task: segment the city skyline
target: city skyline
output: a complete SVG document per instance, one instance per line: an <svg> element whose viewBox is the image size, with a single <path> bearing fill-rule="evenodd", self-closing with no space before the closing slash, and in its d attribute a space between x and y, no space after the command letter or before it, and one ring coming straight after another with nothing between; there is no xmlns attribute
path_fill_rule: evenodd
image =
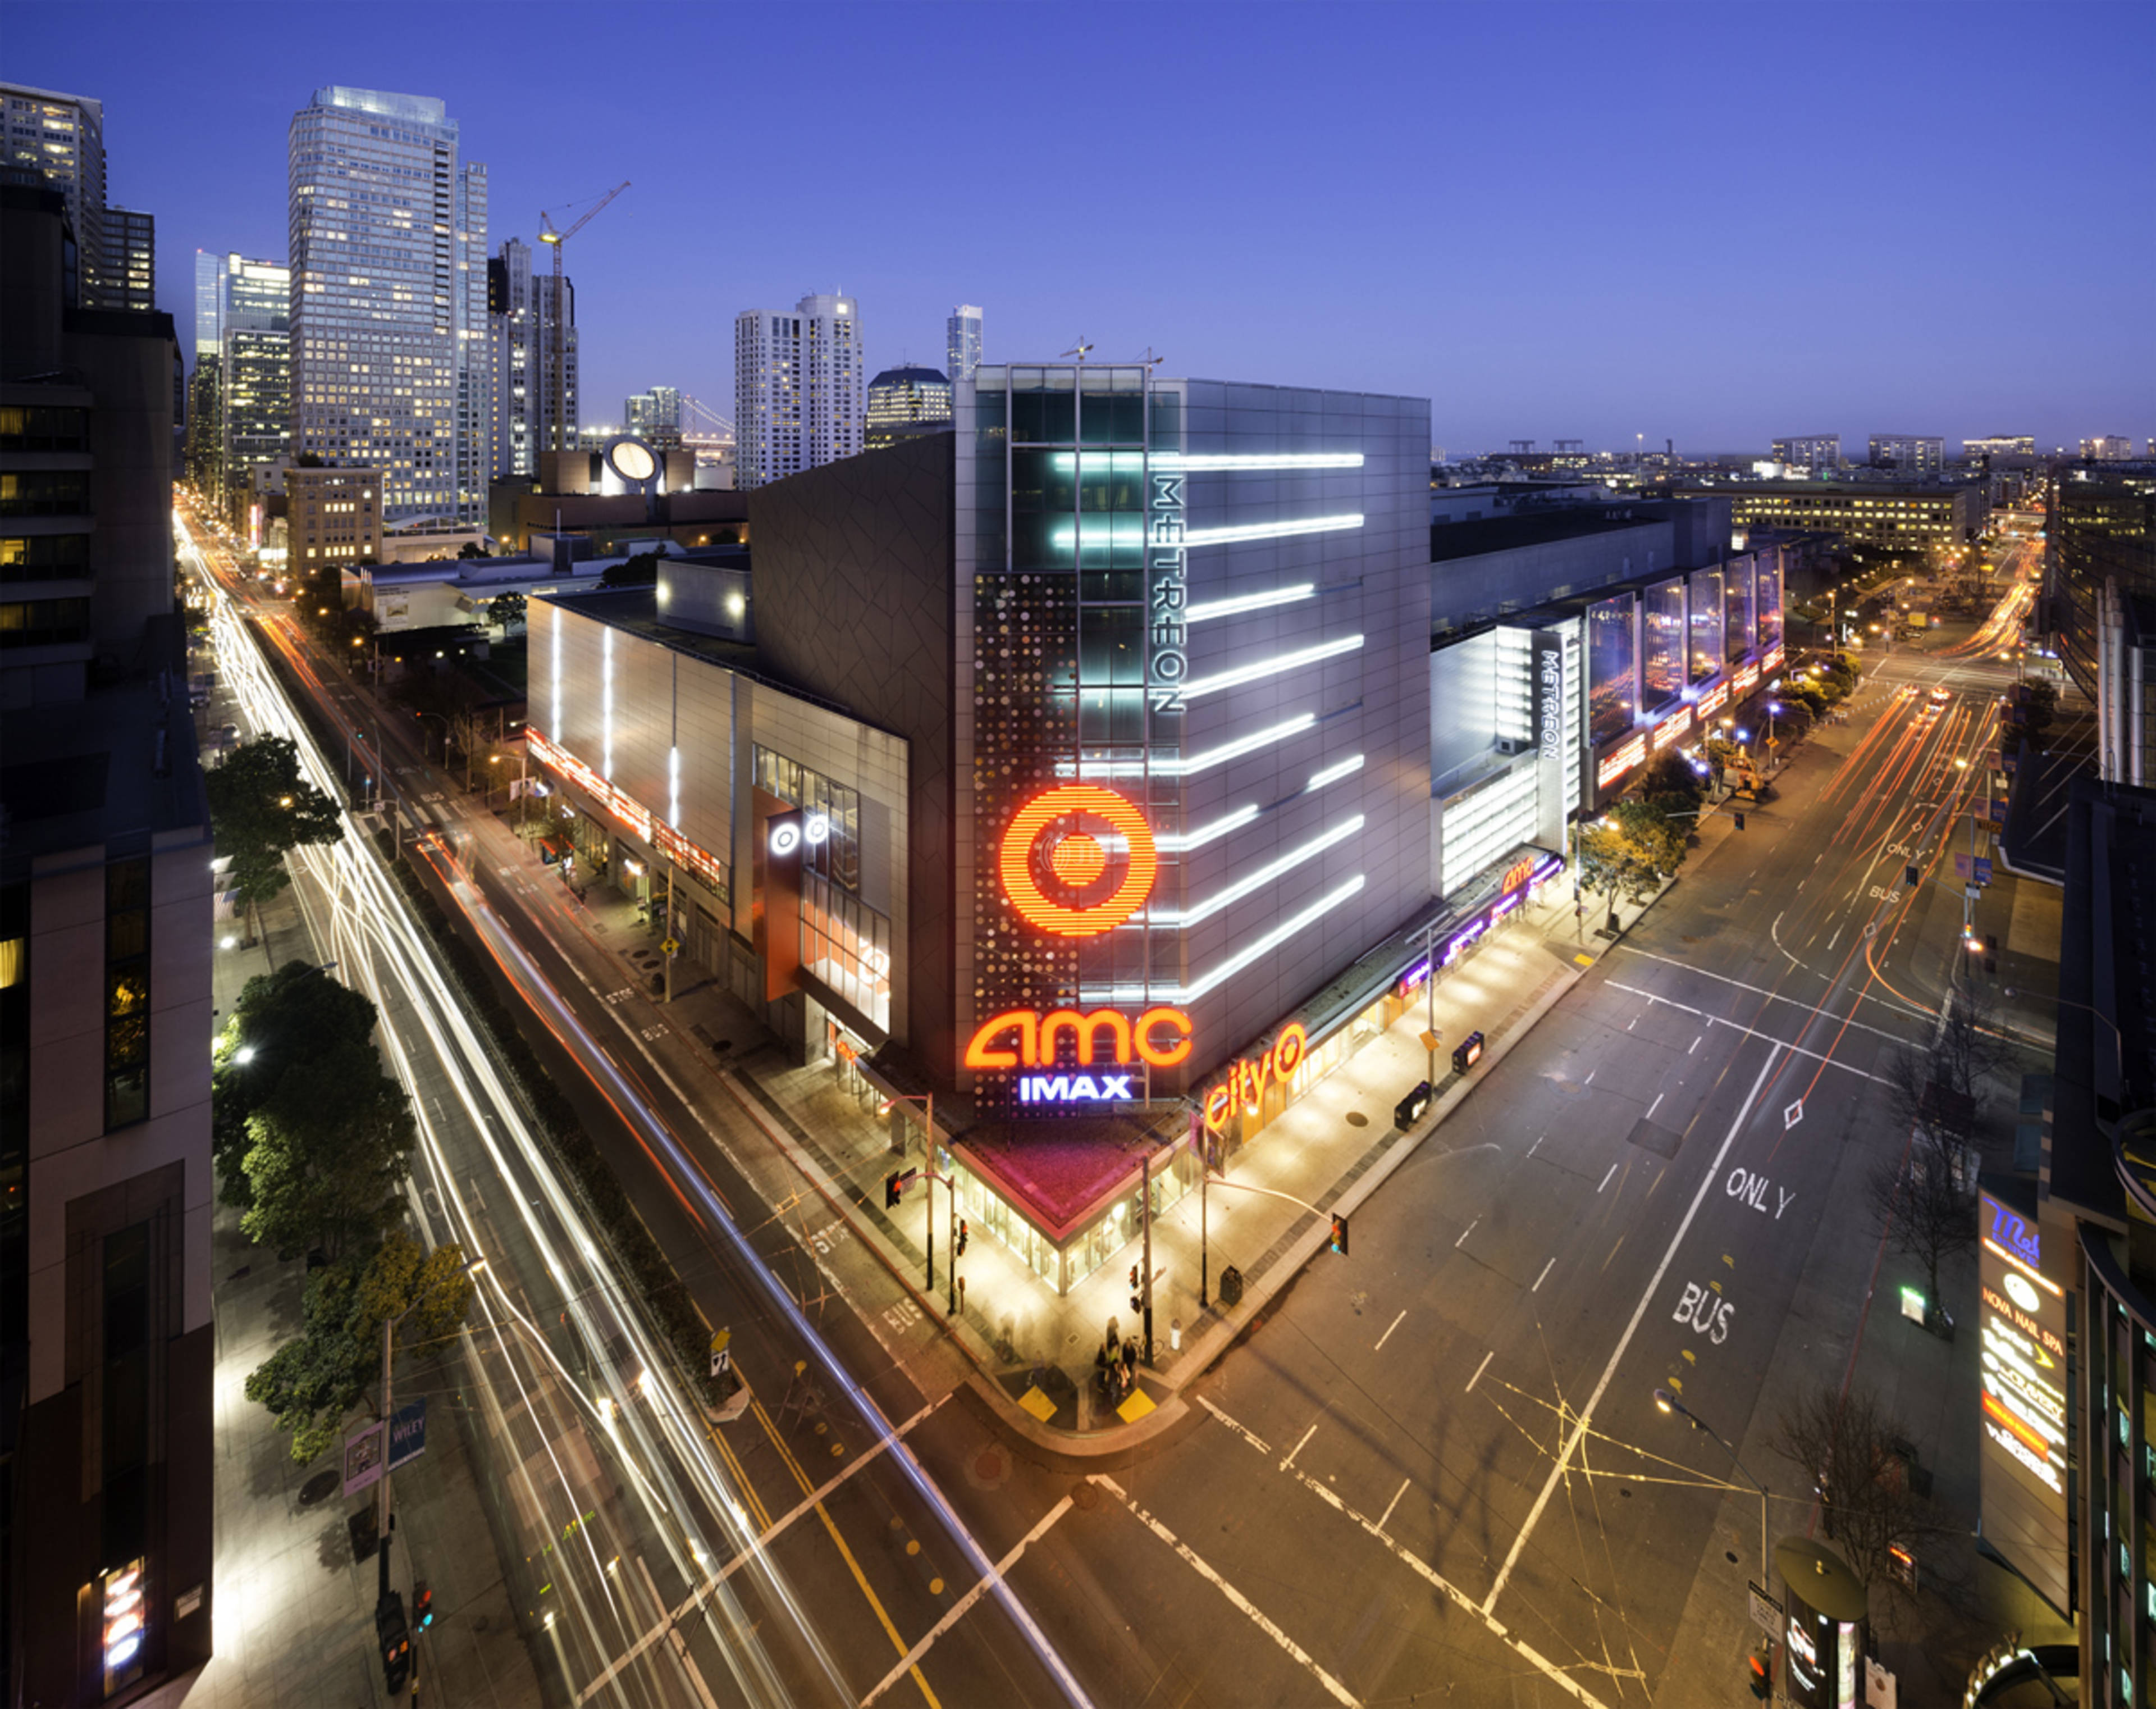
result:
<svg viewBox="0 0 2156 1709"><path fill-rule="evenodd" d="M1202 8L1147 13L1144 76L1086 96L1099 123L986 148L984 95L911 112L902 131L875 131L867 95L891 78L947 76L947 43L902 8L854 12L833 46L832 87L862 95L861 120L804 135L796 182L822 186L813 198L764 195L706 222L708 138L685 121L607 144L587 127L536 128L523 91L562 67L540 37L490 41L488 78L435 74L492 14L450 9L440 59L416 59L398 28L355 34L321 11L258 40L240 81L218 21L254 30L253 10L110 7L95 33L69 12L24 14L0 71L103 102L113 200L158 214L161 306L187 311L195 250L280 255L285 241L284 138L292 112L328 82L442 98L493 179L487 248L536 235L542 207L563 224L623 178L634 187L574 244L588 396L607 400L664 383L732 414L732 319L748 306L839 290L863 303L868 368L937 359L951 305L980 301L994 318L986 359L1052 356L1086 337L1105 360L1164 352L1168 373L1235 374L1258 353L1283 382L1431 396L1435 440L1459 451L1576 436L1593 448L1762 449L1777 435L2031 434L2046 448L2109 432L2142 438L2156 340L2133 300L2156 258L2156 222L2118 217L2135 198L2127 151L2066 149L2092 114L2126 113L2156 35L2149 14L2105 6L2014 14L2006 136L1965 164L1966 92L1996 80L2005 39L1924 6L1839 13L1862 33L1794 32L1776 15L1645 8L1510 14L1476 8L1369 11L1363 28L1223 32ZM1821 132L1845 138L1846 160L1796 173L1756 147L1702 145L1737 90L1771 63ZM975 17L968 87L1009 90L1063 60L1065 14L1044 11ZM1178 161L1158 186L1131 185L1127 244L1071 244L1086 175L1122 154L1121 134L1143 159ZM629 9L639 36L684 68L733 52L753 14ZM646 68L580 60L583 98L593 110L639 111ZM955 225L919 219L921 191L962 158L978 213ZM780 122L783 80L752 80L729 114L750 131ZM1867 161L1936 157L1932 194ZM1988 305L2021 331L1979 338L1958 307ZM1292 126L1246 90L1294 91ZM187 122L198 147L162 148L156 139Z"/></svg>

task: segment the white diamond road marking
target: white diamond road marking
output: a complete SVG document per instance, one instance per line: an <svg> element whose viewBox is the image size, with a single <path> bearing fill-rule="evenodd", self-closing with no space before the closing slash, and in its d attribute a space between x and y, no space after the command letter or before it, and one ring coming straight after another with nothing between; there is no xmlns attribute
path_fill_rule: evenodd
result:
<svg viewBox="0 0 2156 1709"><path fill-rule="evenodd" d="M1786 1108L1783 1113L1785 1132L1792 1129L1803 1119L1804 1110L1803 1100L1801 1097Z"/></svg>

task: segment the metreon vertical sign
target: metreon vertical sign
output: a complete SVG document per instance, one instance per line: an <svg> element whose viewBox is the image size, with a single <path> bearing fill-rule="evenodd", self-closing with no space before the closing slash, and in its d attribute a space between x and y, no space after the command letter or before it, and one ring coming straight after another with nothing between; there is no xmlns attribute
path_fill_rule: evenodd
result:
<svg viewBox="0 0 2156 1709"><path fill-rule="evenodd" d="M2067 1468L2071 1422L2067 1371L2066 1302L2062 1286L2046 1273L2042 1243L2033 1211L2020 1211L1988 1191L1979 1192L1979 1228L1980 1485L1984 1536L2056 1607L2071 1607L2072 1571L2067 1498Z"/></svg>

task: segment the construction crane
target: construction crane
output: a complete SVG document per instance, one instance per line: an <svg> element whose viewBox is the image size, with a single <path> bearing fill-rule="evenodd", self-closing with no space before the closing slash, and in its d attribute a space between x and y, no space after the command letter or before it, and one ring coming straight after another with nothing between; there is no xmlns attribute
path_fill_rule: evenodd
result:
<svg viewBox="0 0 2156 1709"><path fill-rule="evenodd" d="M564 231L555 229L548 214L542 209L540 241L552 249L554 345L552 371L553 399L553 450L573 449L567 440L570 431L566 389L567 312L563 275L562 251L567 239L577 234L631 185L625 180L601 198Z"/></svg>

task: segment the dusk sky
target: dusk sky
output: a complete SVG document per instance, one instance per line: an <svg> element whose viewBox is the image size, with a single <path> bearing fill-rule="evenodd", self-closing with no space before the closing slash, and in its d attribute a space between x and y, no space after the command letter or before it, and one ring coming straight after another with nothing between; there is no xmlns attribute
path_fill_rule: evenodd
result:
<svg viewBox="0 0 2156 1709"><path fill-rule="evenodd" d="M285 259L286 126L317 86L341 84L442 97L491 180L489 251L512 234L534 242L542 208L563 226L616 182L634 185L572 242L587 421L618 420L624 394L667 383L730 414L735 313L838 288L859 299L870 372L906 359L942 367L944 317L957 301L984 306L988 360L1053 358L1085 336L1101 360L1163 353L1166 373L1429 395L1434 440L1455 456L1522 439L1761 450L1775 434L1836 432L1856 450L1869 432L2033 433L2046 448L2098 433L2156 434L2156 191L2143 136L2156 53L2156 8L2144 4L928 6L49 4L9 6L0 76L104 101L110 200L157 216L160 296L190 347L194 250Z"/></svg>

